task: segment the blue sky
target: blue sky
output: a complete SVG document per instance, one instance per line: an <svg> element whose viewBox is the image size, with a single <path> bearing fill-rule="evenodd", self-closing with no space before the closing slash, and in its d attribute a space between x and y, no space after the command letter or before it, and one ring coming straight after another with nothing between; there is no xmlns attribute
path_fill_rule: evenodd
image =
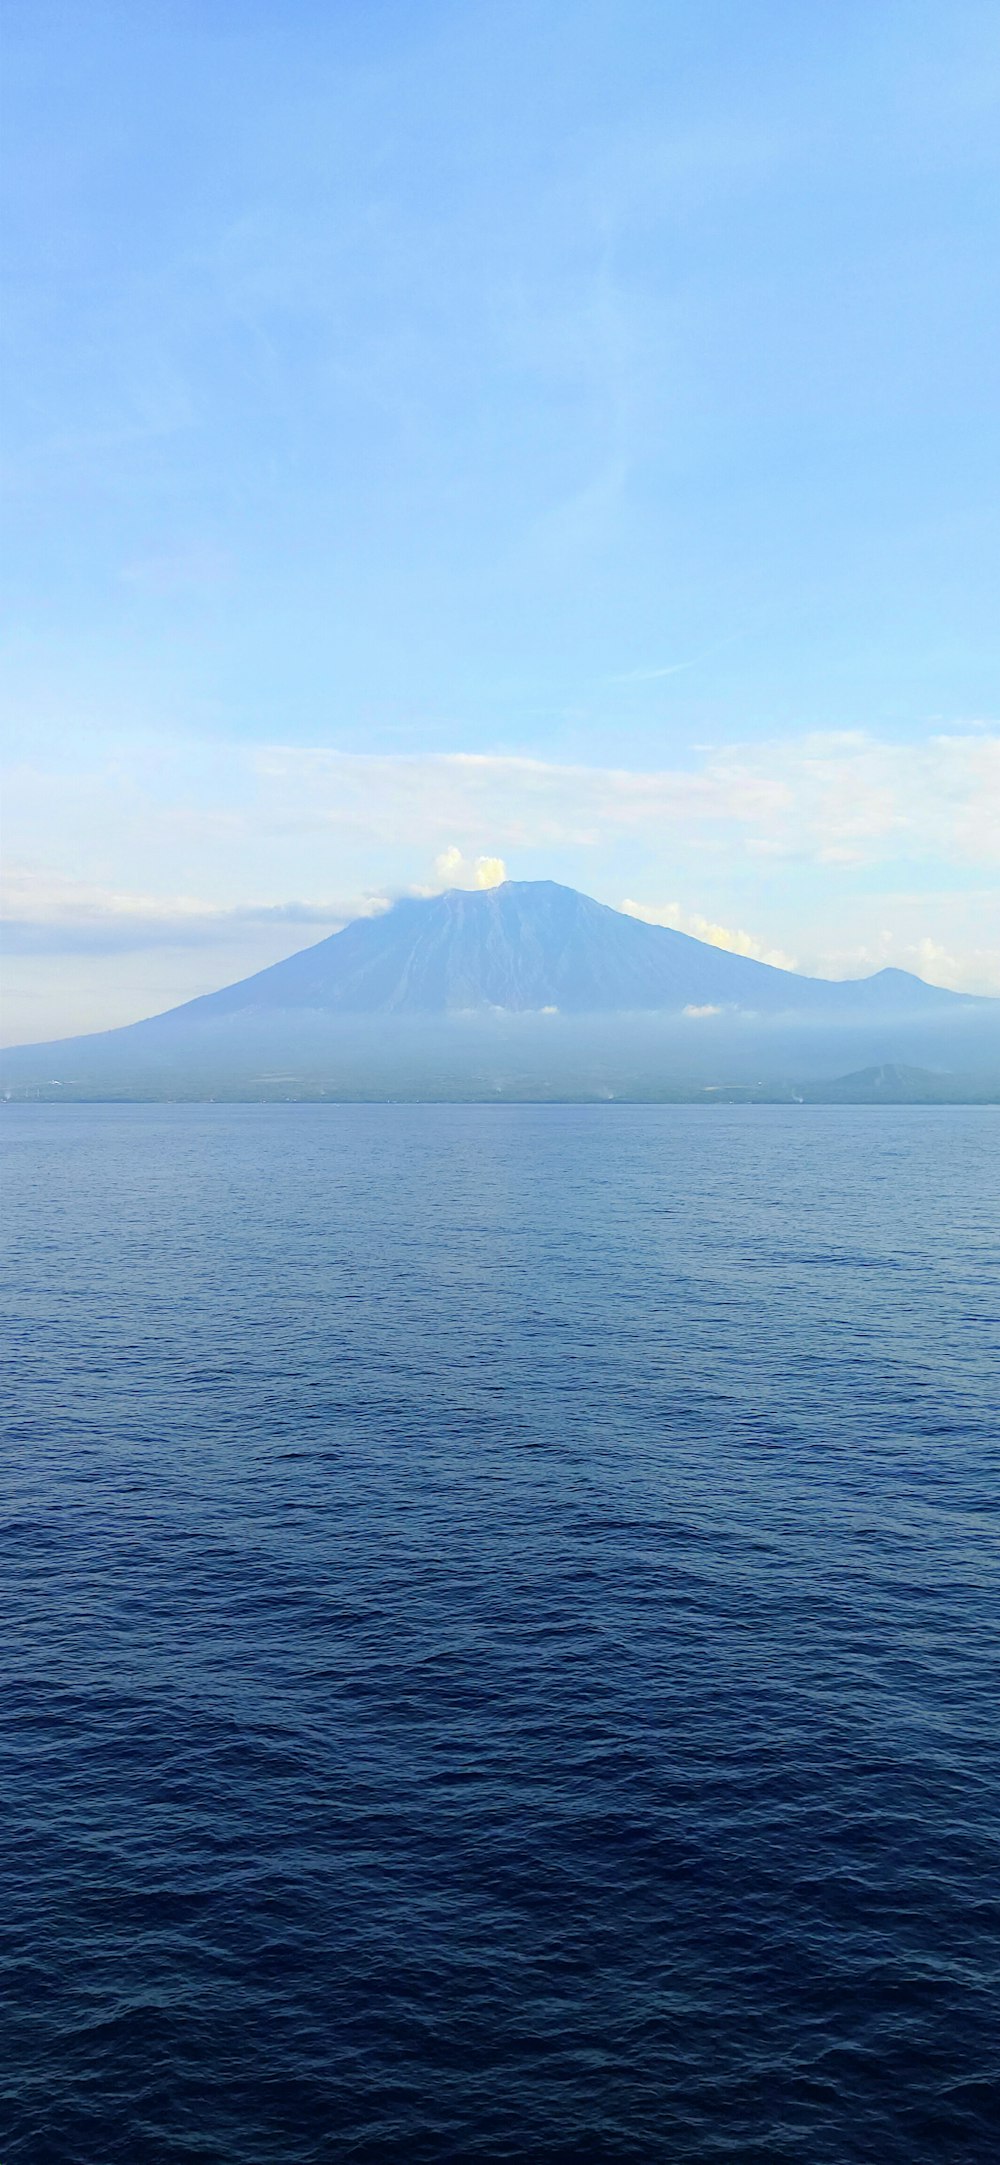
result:
<svg viewBox="0 0 1000 2165"><path fill-rule="evenodd" d="M1000 991L999 474L1000 15L995 6L913 0L535 1L266 0L7 0L5 235L5 826L10 918L6 1036L20 1039L119 1022L245 973L401 891L496 875L561 877L605 899L827 974L857 974L890 960L971 989Z"/></svg>

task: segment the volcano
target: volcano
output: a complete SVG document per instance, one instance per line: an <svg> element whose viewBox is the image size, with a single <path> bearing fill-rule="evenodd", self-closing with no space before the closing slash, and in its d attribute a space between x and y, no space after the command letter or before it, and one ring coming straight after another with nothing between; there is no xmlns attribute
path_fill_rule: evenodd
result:
<svg viewBox="0 0 1000 2165"><path fill-rule="evenodd" d="M335 1014L428 1015L491 1010L585 1014L616 1012L680 1012L691 1006L732 1007L755 1013L926 1010L960 1004L962 996L932 986L902 970L886 969L859 981L813 979L732 953L671 929L650 925L552 881L508 882L487 891L452 890L430 899L402 899L383 915L356 920L319 943L233 985L169 1011L156 1024L181 1028L216 1018L305 1009Z"/></svg>
<svg viewBox="0 0 1000 2165"><path fill-rule="evenodd" d="M2 1056L3 1082L18 1085L35 1073L59 1089L102 1077L115 1089L129 1073L192 1070L209 1079L213 1070L251 1079L259 1067L306 1063L312 1073L362 1043L377 1067L389 1047L490 1047L503 1020L520 1026L519 1045L531 1042L528 1023L563 1019L562 1056L569 1058L570 1024L579 1026L575 1043L612 1048L641 1027L658 1030L659 1061L669 1030L687 1059L693 1024L735 1027L745 1048L754 1030L769 1030L772 1044L782 1029L892 1031L894 1039L857 1041L864 1059L909 1057L900 1029L932 1029L974 1014L1000 1021L1000 1002L968 998L893 968L849 982L807 977L707 944L676 930L647 924L555 882L507 882L493 889L400 900L380 915L357 920L311 947L232 985L134 1025L45 1047L19 1048Z"/></svg>

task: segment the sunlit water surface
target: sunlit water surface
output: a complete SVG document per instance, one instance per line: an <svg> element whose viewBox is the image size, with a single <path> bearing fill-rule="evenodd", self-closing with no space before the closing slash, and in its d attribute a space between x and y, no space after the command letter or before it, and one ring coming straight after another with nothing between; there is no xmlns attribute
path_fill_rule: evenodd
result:
<svg viewBox="0 0 1000 2165"><path fill-rule="evenodd" d="M1000 2071L998 1633L1000 1117L984 1109L168 1107L10 1109L3 1123L10 1335L3 1517L1 1914L6 1945L2 2165L452 2165L452 2161L786 2161L807 2165L992 2158Z"/></svg>

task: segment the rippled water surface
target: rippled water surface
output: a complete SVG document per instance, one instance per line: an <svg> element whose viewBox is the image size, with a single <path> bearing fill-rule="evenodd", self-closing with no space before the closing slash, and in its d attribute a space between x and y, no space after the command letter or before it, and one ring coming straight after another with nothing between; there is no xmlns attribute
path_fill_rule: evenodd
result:
<svg viewBox="0 0 1000 2165"><path fill-rule="evenodd" d="M4 1122L10 1411L4 1448L0 1910L6 1943L2 2165L306 2165L312 2161L790 2161L802 2165L993 2158L1000 2073L998 1635L1000 1117L985 1109L169 1107L9 1109Z"/></svg>

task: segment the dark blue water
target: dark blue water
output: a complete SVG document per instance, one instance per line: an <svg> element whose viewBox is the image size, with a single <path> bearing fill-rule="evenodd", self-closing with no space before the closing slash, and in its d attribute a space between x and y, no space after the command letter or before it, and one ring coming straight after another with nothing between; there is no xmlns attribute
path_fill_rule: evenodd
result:
<svg viewBox="0 0 1000 2165"><path fill-rule="evenodd" d="M998 1634L1000 1117L985 1110L358 1107L11 1108L4 1122L11 1414L4 1449L0 1925L6 1943L2 2165L306 2165L306 2161L791 2161L805 2165L993 2158L1000 2079Z"/></svg>

